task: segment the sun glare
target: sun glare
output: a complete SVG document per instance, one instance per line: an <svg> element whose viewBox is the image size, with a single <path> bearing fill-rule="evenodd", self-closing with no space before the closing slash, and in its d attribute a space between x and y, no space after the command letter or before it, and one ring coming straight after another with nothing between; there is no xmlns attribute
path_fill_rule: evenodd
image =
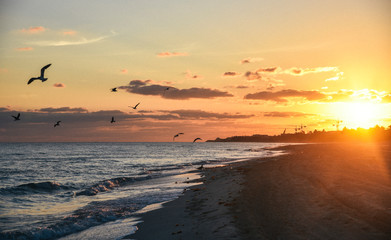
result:
<svg viewBox="0 0 391 240"><path fill-rule="evenodd" d="M383 118L385 118L384 113L381 108L381 104L357 102L351 102L349 103L341 103L336 107L335 112L336 117L343 122L342 123L341 126L345 126L348 128L369 128L381 123Z"/></svg>

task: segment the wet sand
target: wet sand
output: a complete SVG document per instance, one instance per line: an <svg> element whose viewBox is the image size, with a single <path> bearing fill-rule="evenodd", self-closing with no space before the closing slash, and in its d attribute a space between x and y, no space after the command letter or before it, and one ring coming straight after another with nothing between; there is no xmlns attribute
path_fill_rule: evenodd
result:
<svg viewBox="0 0 391 240"><path fill-rule="evenodd" d="M176 200L165 204L163 208L140 215L143 223L138 225L139 230L133 235L126 237L130 239L294 239L391 239L391 146L382 144L310 144L281 147L290 154L277 157L237 163L224 167L203 170L202 184L192 187Z"/></svg>

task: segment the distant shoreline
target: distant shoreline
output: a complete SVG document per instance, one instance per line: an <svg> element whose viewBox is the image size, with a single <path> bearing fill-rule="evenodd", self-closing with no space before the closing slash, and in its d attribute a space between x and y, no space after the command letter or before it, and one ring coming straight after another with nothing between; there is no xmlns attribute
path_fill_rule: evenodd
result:
<svg viewBox="0 0 391 240"><path fill-rule="evenodd" d="M386 129L382 127L377 126L372 128L366 129L349 129L345 128L340 131L319 131L315 130L306 132L302 131L294 133L285 133L278 135L271 136L267 135L256 134L251 136L235 136L224 138L217 138L214 140L207 140L207 142L262 142L301 143L321 143L344 142L391 142L391 126Z"/></svg>

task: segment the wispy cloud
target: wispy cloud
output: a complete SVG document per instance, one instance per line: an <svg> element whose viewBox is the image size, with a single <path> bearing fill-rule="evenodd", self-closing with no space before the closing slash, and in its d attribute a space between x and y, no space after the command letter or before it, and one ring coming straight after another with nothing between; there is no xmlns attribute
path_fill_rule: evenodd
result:
<svg viewBox="0 0 391 240"><path fill-rule="evenodd" d="M21 48L16 48L17 51L31 51L34 49L31 47L19 47Z"/></svg>
<svg viewBox="0 0 391 240"><path fill-rule="evenodd" d="M262 100L269 101L273 101L279 103L287 103L289 98L302 98L307 100L310 101L318 100L326 98L326 95L317 91L305 91L290 89L286 89L288 90L283 90L275 92L265 91L249 94L248 94L243 98L245 99Z"/></svg>
<svg viewBox="0 0 391 240"><path fill-rule="evenodd" d="M326 82L329 81L335 81L343 79L343 74L345 73L341 72L338 72L335 77L329 78L325 80Z"/></svg>
<svg viewBox="0 0 391 240"><path fill-rule="evenodd" d="M61 83L56 83L52 86L54 87L59 88L65 88L65 84Z"/></svg>
<svg viewBox="0 0 391 240"><path fill-rule="evenodd" d="M162 53L158 53L157 56L160 57L167 57L182 56L186 56L190 55L186 52L160 52Z"/></svg>
<svg viewBox="0 0 391 240"><path fill-rule="evenodd" d="M113 33L110 35L102 36L94 38L86 39L88 38L82 38L78 40L73 41L65 40L57 40L45 41L41 41L31 42L30 44L43 47L57 47L66 46L83 45L95 43L99 42L103 40L111 37L115 35L115 33Z"/></svg>
<svg viewBox="0 0 391 240"><path fill-rule="evenodd" d="M27 29L22 29L21 32L31 34L35 34L43 32L47 31L45 30L47 29L41 26L34 26L36 27L31 27Z"/></svg>
<svg viewBox="0 0 391 240"><path fill-rule="evenodd" d="M246 64L250 63L259 62L265 60L262 58L254 58L248 57L250 58L246 58L240 61L241 64Z"/></svg>
<svg viewBox="0 0 391 240"><path fill-rule="evenodd" d="M36 112L49 113L84 113L88 112L88 110L84 108L78 107L80 108L75 108L65 107L55 108L49 107L47 108L43 108L35 110Z"/></svg>
<svg viewBox="0 0 391 240"><path fill-rule="evenodd" d="M66 31L62 31L62 35L71 36L73 36L77 34L77 32L73 30L64 30Z"/></svg>
<svg viewBox="0 0 391 240"><path fill-rule="evenodd" d="M334 71L338 71L338 67L325 67L307 68L302 68L295 67L288 69L283 72L284 73L294 75L301 75L313 73L328 72Z"/></svg>
<svg viewBox="0 0 391 240"><path fill-rule="evenodd" d="M302 117L315 116L315 114L311 114L299 112L282 112L275 111L271 112L264 112L263 115L265 117L281 118L285 118Z"/></svg>
<svg viewBox="0 0 391 240"><path fill-rule="evenodd" d="M357 90L348 90L342 89L337 92L322 92L314 90L310 91L297 90L293 89L287 89L283 90L274 92L270 91L265 91L254 93L247 94L244 98L246 99L259 100L269 101L273 101L277 103L286 103L291 100L291 102L299 100L300 101L304 100L310 102L316 102L320 103L331 102L350 102L355 101L385 103L387 103L391 98L389 93L383 91L381 92L374 90L365 89Z"/></svg>
<svg viewBox="0 0 391 240"><path fill-rule="evenodd" d="M128 70L126 69L122 69L120 70L121 74L127 74L128 72Z"/></svg>
<svg viewBox="0 0 391 240"><path fill-rule="evenodd" d="M171 86L155 84L148 85L152 80L141 81L143 80L133 80L126 86L121 86L117 89L123 89L130 93L145 95L151 95L160 96L164 98L181 100L194 98L198 98L207 99L221 97L232 97L233 95L227 92L221 91L216 89L204 88L197 88L197 87L186 89L179 89Z"/></svg>

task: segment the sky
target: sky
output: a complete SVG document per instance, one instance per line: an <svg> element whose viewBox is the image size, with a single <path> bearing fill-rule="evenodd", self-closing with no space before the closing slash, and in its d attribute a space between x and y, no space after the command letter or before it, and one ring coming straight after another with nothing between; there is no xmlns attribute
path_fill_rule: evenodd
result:
<svg viewBox="0 0 391 240"><path fill-rule="evenodd" d="M331 0L327 1L293 0L258 1L252 0L200 0L196 1L184 0L119 0L115 1L5 0L0 2L0 142L117 142L161 142L172 141L175 134L182 132L174 141L187 142L199 137L205 140L240 135L269 134L294 133L299 125L307 132L317 130L334 131L343 128L372 127L376 125L387 127L391 124L391 0ZM48 81L26 84L30 78L39 76L41 67L52 64L45 72ZM60 126L53 128L56 121L61 121ZM21 120L13 121L18 112ZM116 121L110 124L112 116Z"/></svg>

